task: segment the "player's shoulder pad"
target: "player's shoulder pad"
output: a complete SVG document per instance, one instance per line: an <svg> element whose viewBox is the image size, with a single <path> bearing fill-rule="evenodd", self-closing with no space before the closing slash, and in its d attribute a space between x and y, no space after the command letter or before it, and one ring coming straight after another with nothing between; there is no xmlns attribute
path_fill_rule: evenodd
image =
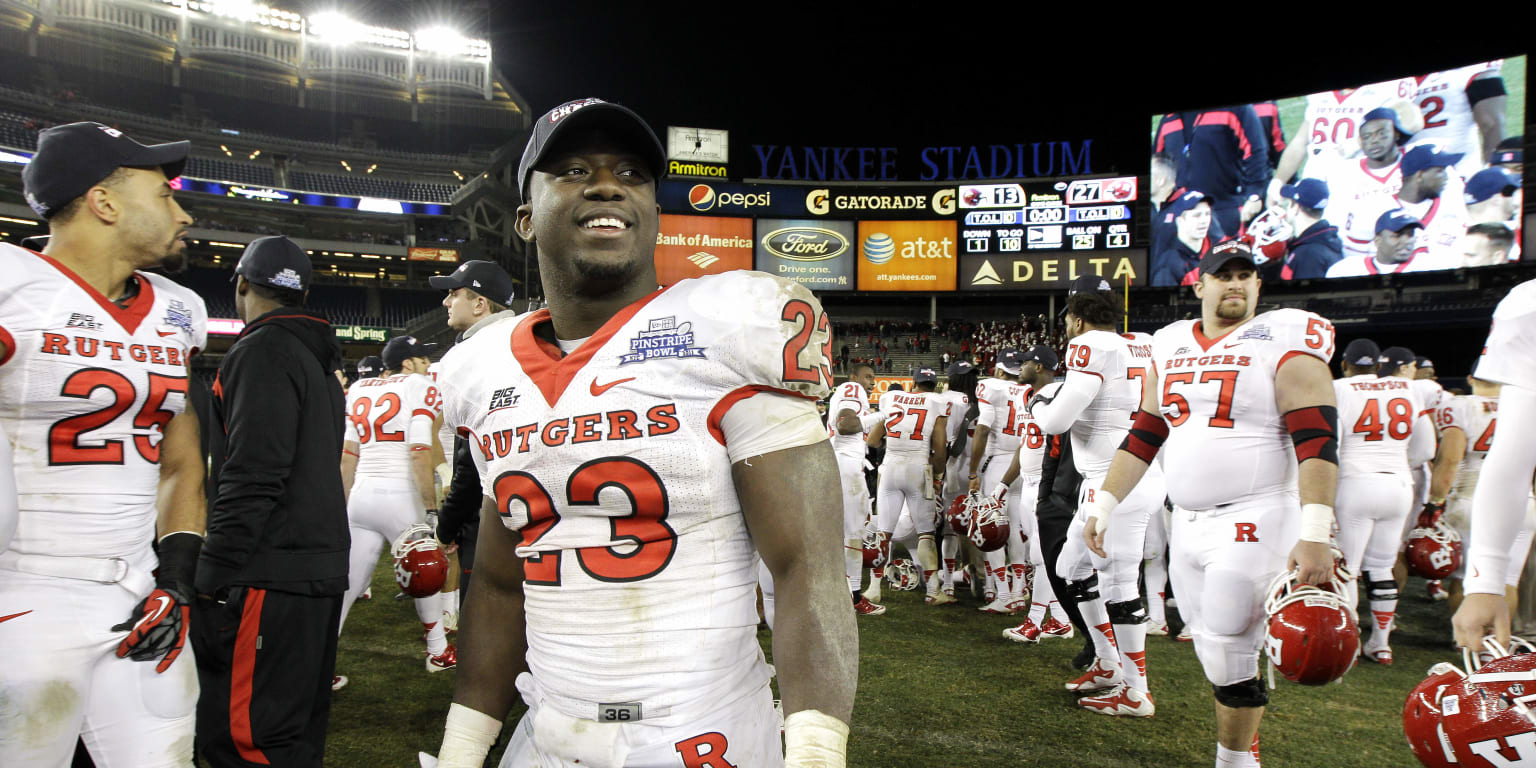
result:
<svg viewBox="0 0 1536 768"><path fill-rule="evenodd" d="M1498 322L1513 322L1515 318L1520 318L1536 313L1536 278L1515 286L1497 305L1493 315L1494 320Z"/></svg>
<svg viewBox="0 0 1536 768"><path fill-rule="evenodd" d="M1265 313L1250 321L1246 329L1240 332L1234 341L1252 338L1276 343L1281 355L1298 352L1315 357L1328 364L1333 356L1335 336L1332 323L1316 313L1296 308L1279 308Z"/></svg>
<svg viewBox="0 0 1536 768"><path fill-rule="evenodd" d="M832 382L830 354L831 322L818 300L804 285L762 272L738 270L680 282L657 300L683 301L694 316L708 326L694 329L698 343L705 345L704 356L742 378L745 385L763 385L817 400L828 396Z"/></svg>
<svg viewBox="0 0 1536 768"><path fill-rule="evenodd" d="M1116 363L1124 364L1127 347L1127 340L1119 335L1108 331L1090 331L1070 340L1066 358L1068 370L1098 374L1102 374ZM1081 351L1084 347L1088 350L1086 355ZM1079 348L1075 353L1073 347Z"/></svg>
<svg viewBox="0 0 1536 768"><path fill-rule="evenodd" d="M1181 343L1192 336L1192 330L1196 321L1192 319L1175 321L1157 330L1151 335L1154 342L1172 341L1177 340Z"/></svg>

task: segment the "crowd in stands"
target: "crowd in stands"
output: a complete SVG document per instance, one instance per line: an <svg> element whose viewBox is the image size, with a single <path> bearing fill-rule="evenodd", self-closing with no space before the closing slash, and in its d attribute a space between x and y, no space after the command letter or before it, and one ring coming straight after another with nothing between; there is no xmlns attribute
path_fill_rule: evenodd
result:
<svg viewBox="0 0 1536 768"><path fill-rule="evenodd" d="M999 351L1006 348L1027 349L1035 344L1048 343L1059 351L1065 346L1065 338L1059 326L1054 336L1048 334L1043 316L1017 321L983 321L945 320L935 323L919 321L865 321L834 323L834 340L839 344L834 365L839 373L848 374L855 365L869 364L879 373L905 375L920 367L933 367L942 373L955 361L968 360L984 371L990 371Z"/></svg>

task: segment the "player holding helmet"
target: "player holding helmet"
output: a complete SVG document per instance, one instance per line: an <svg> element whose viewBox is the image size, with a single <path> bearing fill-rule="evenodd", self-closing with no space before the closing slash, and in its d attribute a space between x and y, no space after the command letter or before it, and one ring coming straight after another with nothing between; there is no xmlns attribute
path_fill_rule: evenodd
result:
<svg viewBox="0 0 1536 768"><path fill-rule="evenodd" d="M598 99L564 103L537 119L519 169L518 233L538 250L547 309L489 324L443 357L444 416L468 437L488 502L474 587L465 606L459 639L465 650L440 754L443 768L481 765L516 695L530 707L509 738L502 766L675 765L842 766L857 676L857 631L840 554L839 487L832 448L813 402L831 393L830 320L805 287L763 273L739 271L687 280L658 291L653 255L659 226L656 181L666 168L661 144L638 114ZM786 714L781 744L766 664L756 638L755 564L759 555L771 571L778 595L773 654Z"/></svg>
<svg viewBox="0 0 1536 768"><path fill-rule="evenodd" d="M994 488L1006 472L1013 456L1022 442L1017 428L1021 414L1018 409L1024 388L1019 380L1022 370L1023 356L1018 349L1006 348L999 351L996 360L994 377L979 381L977 392L978 413L968 474L969 492L978 493ZM984 553L990 583L995 585L991 592L993 599L981 608L984 613L1012 613L1009 605L1017 600L1010 587L1006 549Z"/></svg>
<svg viewBox="0 0 1536 768"><path fill-rule="evenodd" d="M438 504L433 469L440 455L431 449L440 407L439 392L427 373L429 348L408 335L390 339L380 354L386 370L382 376L358 382L347 394L346 410L353 433L345 444L341 465L344 488L348 491L348 512L351 543L349 587L343 599L341 622L343 627L352 604L368 586L383 546L397 540L411 525L424 523L435 530ZM428 673L449 669L456 665L456 648L447 642L443 616L447 607L440 593L415 598L415 608L424 630L427 656L425 666ZM456 603L456 595L446 595Z"/></svg>
<svg viewBox="0 0 1536 768"><path fill-rule="evenodd" d="M1146 614L1138 583L1149 519L1164 499L1160 473L1154 470L1138 483L1118 510L1114 534L1102 552L1088 552L1081 530L1108 469L1131 424L1131 417L1144 395L1143 388L1152 357L1149 338L1128 339L1114 332L1121 315L1107 281L1100 276L1083 276L1069 287L1065 313L1068 338L1066 381L1053 397L1035 396L1028 410L1046 435L1070 432L1075 464L1083 476L1078 509L1056 566L1092 635L1099 659L1083 676L1067 686L1069 690L1109 692L1080 700L1079 705L1101 714L1150 717L1156 709L1148 690L1145 667Z"/></svg>
<svg viewBox="0 0 1536 768"><path fill-rule="evenodd" d="M877 527L877 567L889 562L891 538L905 505L910 512L918 537L916 556L928 586L925 601L929 606L954 602L954 598L939 591L939 582L934 576L938 566L938 551L934 540L935 520L935 491L942 487L942 476L946 463L947 420L950 408L949 401L936 393L937 375L932 368L922 368L913 373L914 392L888 391L881 396L879 403L883 421L875 425L866 441L873 447L884 441L886 453L880 469L876 503Z"/></svg>
<svg viewBox="0 0 1536 768"><path fill-rule="evenodd" d="M1336 408L1328 363L1334 346L1333 325L1315 314L1284 308L1255 316L1259 286L1250 250L1239 243L1218 245L1202 263L1195 294L1202 299L1201 319L1176 322L1153 335L1153 364L1139 412L1096 497L1085 504L1090 521L1082 530L1091 549L1100 555L1118 520L1111 514L1162 449L1174 511L1170 571L1181 612L1193 629L1196 650L1215 695L1218 767L1258 765L1251 753L1268 695L1258 677L1259 653L1265 637L1264 595L1275 576L1294 566L1302 583L1315 584L1331 579L1335 566L1330 550L1337 468Z"/></svg>

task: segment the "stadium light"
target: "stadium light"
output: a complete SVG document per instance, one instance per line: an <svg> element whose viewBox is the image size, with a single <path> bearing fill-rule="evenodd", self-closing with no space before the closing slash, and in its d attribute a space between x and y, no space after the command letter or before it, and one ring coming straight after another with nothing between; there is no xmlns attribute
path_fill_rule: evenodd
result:
<svg viewBox="0 0 1536 768"><path fill-rule="evenodd" d="M413 37L416 50L423 52L484 58L489 56L489 46L486 41L470 39L460 32L446 25L438 25L417 31Z"/></svg>
<svg viewBox="0 0 1536 768"><path fill-rule="evenodd" d="M345 45L355 42L360 39L363 33L363 25L357 23L338 12L322 12L308 18L306 26L310 34L332 44Z"/></svg>

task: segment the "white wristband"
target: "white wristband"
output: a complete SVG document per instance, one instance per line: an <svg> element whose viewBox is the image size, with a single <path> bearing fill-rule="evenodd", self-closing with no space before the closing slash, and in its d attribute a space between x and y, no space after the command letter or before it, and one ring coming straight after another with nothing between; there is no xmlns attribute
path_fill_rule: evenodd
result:
<svg viewBox="0 0 1536 768"><path fill-rule="evenodd" d="M1101 488L1092 493L1092 500L1085 505L1087 509L1087 518L1084 524L1093 524L1095 533L1100 533L1105 530L1107 518L1119 504L1120 500L1111 493Z"/></svg>
<svg viewBox="0 0 1536 768"><path fill-rule="evenodd" d="M785 768L846 768L846 746L850 726L817 710L803 710L790 714L784 721L785 754L784 759Z"/></svg>
<svg viewBox="0 0 1536 768"><path fill-rule="evenodd" d="M1304 504L1301 511L1300 540L1315 543L1329 543L1332 537L1335 518L1333 508L1327 505L1319 504Z"/></svg>
<svg viewBox="0 0 1536 768"><path fill-rule="evenodd" d="M878 412L872 412L860 418L861 427L866 432L884 420L884 415Z"/></svg>
<svg viewBox="0 0 1536 768"><path fill-rule="evenodd" d="M501 722L476 710L455 703L450 706L446 721L444 736L437 763L439 768L481 768L501 729Z"/></svg>
<svg viewBox="0 0 1536 768"><path fill-rule="evenodd" d="M992 498L1002 500L1005 496L1009 487L1007 483L999 482L993 489L991 494Z"/></svg>

